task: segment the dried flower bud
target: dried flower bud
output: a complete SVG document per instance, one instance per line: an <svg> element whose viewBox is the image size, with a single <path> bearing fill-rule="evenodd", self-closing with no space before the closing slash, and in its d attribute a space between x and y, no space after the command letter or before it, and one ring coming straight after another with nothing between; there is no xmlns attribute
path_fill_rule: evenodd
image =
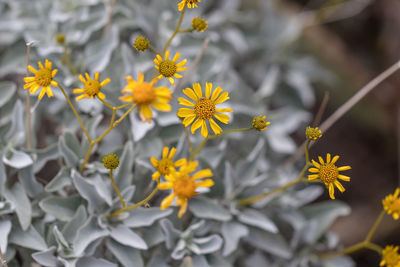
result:
<svg viewBox="0 0 400 267"><path fill-rule="evenodd" d="M305 133L306 137L310 140L314 140L315 141L322 137L321 129L320 131L318 128L318 127L313 128L309 126L306 129Z"/></svg>
<svg viewBox="0 0 400 267"><path fill-rule="evenodd" d="M117 155L112 153L113 154L109 154L103 157L103 166L108 169L111 170L116 169L119 165L119 159Z"/></svg>
<svg viewBox="0 0 400 267"><path fill-rule="evenodd" d="M142 51L142 52L146 51L149 47L150 46L150 42L146 37L142 36L138 36L135 40L134 42L134 46L137 51Z"/></svg>
<svg viewBox="0 0 400 267"><path fill-rule="evenodd" d="M270 122L265 121L266 117L267 116L257 116L259 117L254 117L252 121L252 127L257 130L260 131L264 131L270 123Z"/></svg>
<svg viewBox="0 0 400 267"><path fill-rule="evenodd" d="M194 17L192 20L192 26L196 31L203 32L208 28L208 22L202 18L198 17Z"/></svg>

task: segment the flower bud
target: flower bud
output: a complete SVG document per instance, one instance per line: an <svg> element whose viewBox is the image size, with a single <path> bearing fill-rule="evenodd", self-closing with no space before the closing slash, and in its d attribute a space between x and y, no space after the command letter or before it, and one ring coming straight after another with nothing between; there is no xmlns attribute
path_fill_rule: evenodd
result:
<svg viewBox="0 0 400 267"><path fill-rule="evenodd" d="M111 170L116 169L119 165L119 159L117 155L112 153L113 154L109 154L103 157L103 166L108 169Z"/></svg>
<svg viewBox="0 0 400 267"><path fill-rule="evenodd" d="M146 51L149 47L150 46L150 42L146 37L142 36L138 36L135 40L134 42L134 46L137 51L142 51L142 52Z"/></svg>

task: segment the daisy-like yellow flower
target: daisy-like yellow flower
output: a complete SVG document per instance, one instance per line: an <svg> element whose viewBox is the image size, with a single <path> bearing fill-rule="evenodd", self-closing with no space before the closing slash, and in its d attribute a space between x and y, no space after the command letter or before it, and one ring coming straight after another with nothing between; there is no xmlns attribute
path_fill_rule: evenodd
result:
<svg viewBox="0 0 400 267"><path fill-rule="evenodd" d="M169 60L169 54L170 54L169 50L167 50L164 56L164 60L161 55L157 55L155 59L154 58L155 67L159 72L159 76L156 78L160 79L164 77L169 79L170 83L174 86L174 81L173 77L178 78L182 78L182 75L181 75L176 72L188 70L186 69L188 68L183 66L186 64L187 60L185 59L178 63L176 63L180 57L180 52L176 53L172 60Z"/></svg>
<svg viewBox="0 0 400 267"><path fill-rule="evenodd" d="M400 267L400 256L398 253L399 247L390 245L391 246L386 246L382 251L382 261L381 259L380 265L381 267L385 266L390 267Z"/></svg>
<svg viewBox="0 0 400 267"><path fill-rule="evenodd" d="M144 76L142 72L139 72L138 80L136 81L130 76L126 76L127 84L125 88L121 91L126 95L119 97L120 101L136 103L140 116L143 121L151 122L152 118L152 110L150 105L156 109L162 111L167 112L171 110L171 106L167 103L172 99L172 94L171 90L166 87L159 87L155 88L154 86L158 79L154 79L150 82L144 82Z"/></svg>
<svg viewBox="0 0 400 267"><path fill-rule="evenodd" d="M201 2L201 0L183 0L179 3L178 4L178 10L180 11L184 8L185 4L186 4L188 8L193 8L198 7L196 3L199 2Z"/></svg>
<svg viewBox="0 0 400 267"><path fill-rule="evenodd" d="M152 180L156 180L161 176L159 175L163 175L165 176L170 174L171 172L171 168L174 168L182 165L187 161L184 158L179 160L175 162L172 161L172 159L176 153L176 148L172 148L169 152L169 147L164 147L163 150L162 155L162 159L160 160L155 159L157 158L151 157L150 160L152 164L157 170L152 176Z"/></svg>
<svg viewBox="0 0 400 267"><path fill-rule="evenodd" d="M316 173L314 174L308 175L308 180L313 180L319 178L326 186L328 188L331 199L335 199L334 192L335 185L342 193L346 190L342 185L338 180L339 179L346 181L350 181L350 177L343 175L339 174L339 171L344 171L352 168L348 166L337 167L335 164L339 158L339 156L334 156L331 161L331 155L328 153L326 157L326 163L319 155L319 163L313 160L312 161L314 167L310 168L308 172Z"/></svg>
<svg viewBox="0 0 400 267"><path fill-rule="evenodd" d="M23 88L28 89L31 94L35 94L42 87L38 99L42 99L45 93L46 93L48 97L53 97L54 95L51 89L51 85L58 86L58 83L53 79L56 74L58 70L57 69L51 70L52 62L46 59L44 68L41 62L38 62L39 70L34 69L32 66L28 65L28 69L36 76L26 77L24 79L25 84Z"/></svg>
<svg viewBox="0 0 400 267"><path fill-rule="evenodd" d="M182 217L185 212L186 212L188 204L188 200L197 194L196 189L200 187L210 187L214 185L213 179L207 179L200 181L196 180L203 178L212 177L213 173L210 169L204 169L199 171L192 175L189 174L194 171L199 163L196 161L191 161L189 162L185 162L180 168L178 172L171 167L171 173L165 177L168 182L163 182L158 185L159 190L166 190L170 189L172 190L171 194L164 198L161 204L161 209L163 210L167 208L171 205L173 200L177 197L177 201L176 204L180 206L178 217Z"/></svg>
<svg viewBox="0 0 400 267"><path fill-rule="evenodd" d="M384 209L389 215L392 215L394 220L398 220L400 217L400 200L399 196L400 192L400 188L396 188L394 194L390 194L383 199L382 202Z"/></svg>
<svg viewBox="0 0 400 267"><path fill-rule="evenodd" d="M193 84L193 89L189 88L184 89L183 93L188 97L196 103L194 103L182 97L178 98L180 104L192 108L179 108L177 115L184 118L182 122L186 128L194 121L191 127L192 134L199 128L201 127L201 134L204 138L208 136L208 131L206 121L208 120L211 127L214 133L218 134L223 131L213 119L213 117L226 124L229 122L229 116L221 113L224 112L232 112L232 110L228 108L223 108L217 109L216 105L224 102L229 99L228 92L222 92L222 88L218 87L212 93L212 83L206 83L205 98L203 95L201 87L199 83Z"/></svg>
<svg viewBox="0 0 400 267"><path fill-rule="evenodd" d="M109 77L100 83L99 80L99 74L97 71L94 76L94 79L91 79L88 73L85 73L86 81L82 75L79 76L80 81L84 84L84 87L75 89L73 91L74 94L80 94L82 95L76 97L76 100L80 100L84 98L92 98L96 96L102 100L106 98L105 94L101 92L100 93L101 88L108 84L110 81Z"/></svg>

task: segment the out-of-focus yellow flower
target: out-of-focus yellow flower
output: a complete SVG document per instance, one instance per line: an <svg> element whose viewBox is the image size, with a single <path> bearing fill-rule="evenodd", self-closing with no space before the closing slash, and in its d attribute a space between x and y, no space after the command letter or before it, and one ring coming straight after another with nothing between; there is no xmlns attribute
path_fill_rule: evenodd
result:
<svg viewBox="0 0 400 267"><path fill-rule="evenodd" d="M227 124L230 119L228 115L222 114L219 114L223 112L232 112L232 110L228 108L223 108L217 109L216 105L224 102L229 99L229 92L222 92L222 88L218 87L212 93L212 83L206 83L206 87L205 96L203 97L202 89L199 83L193 84L193 89L189 88L184 89L183 93L188 97L196 103L194 103L182 97L178 98L179 104L190 107L191 108L179 108L177 115L180 117L184 117L183 123L186 128L193 122L191 129L192 134L199 128L201 127L201 133L203 137L208 137L208 131L206 123L207 119L214 133L218 134L223 131L213 119L213 117L222 122Z"/></svg>
<svg viewBox="0 0 400 267"><path fill-rule="evenodd" d="M188 68L183 66L186 64L187 60L185 59L178 63L176 63L180 57L180 53L176 53L172 60L169 60L169 54L170 54L169 50L167 50L164 56L164 60L161 55L157 55L155 59L154 58L155 68L159 71L159 75L160 76L156 77L160 79L164 77L169 79L170 83L174 86L174 81L173 77L178 78L182 78L182 75L181 75L176 72L184 71Z"/></svg>
<svg viewBox="0 0 400 267"><path fill-rule="evenodd" d="M350 181L350 177L343 175L339 174L339 171L344 171L352 168L348 166L337 167L335 164L339 158L339 156L334 156L331 161L331 155L328 153L326 157L326 163L319 155L319 163L313 160L312 161L314 167L310 168L308 171L316 174L308 175L308 180L313 180L319 178L326 186L328 188L331 199L335 199L334 192L335 185L342 193L346 190L338 180L339 179L346 181Z"/></svg>
<svg viewBox="0 0 400 267"><path fill-rule="evenodd" d="M171 172L171 168L174 168L182 165L187 161L184 158L174 162L172 160L176 152L176 148L171 148L170 152L168 147L164 147L163 150L162 155L162 159L160 160L155 159L157 158L151 157L150 160L152 164L157 170L152 176L152 180L156 180L162 175L166 176L170 174Z"/></svg>
<svg viewBox="0 0 400 267"><path fill-rule="evenodd" d="M24 79L25 84L23 88L28 89L31 94L35 94L42 87L38 99L42 99L45 93L46 93L48 97L53 97L54 95L51 89L51 85L58 86L58 83L53 79L56 74L58 70L57 69L51 70L52 62L46 59L45 62L45 66L43 67L42 63L38 61L39 70L34 69L32 66L28 65L28 69L36 76L26 77Z"/></svg>
<svg viewBox="0 0 400 267"><path fill-rule="evenodd" d="M84 88L77 88L73 90L74 95L75 94L80 94L82 95L76 97L76 100L80 100L84 98L93 98L96 96L102 100L106 98L105 94L100 91L102 87L106 85L110 82L110 78L106 78L105 80L100 83L99 80L99 74L97 71L94 76L94 79L91 79L88 73L85 73L86 81L82 75L79 76L80 81L84 84Z"/></svg>
<svg viewBox="0 0 400 267"><path fill-rule="evenodd" d="M178 4L178 10L180 11L184 8L185 4L186 4L188 8L193 8L198 7L196 3L199 2L201 2L201 0L183 0L179 3Z"/></svg>
<svg viewBox="0 0 400 267"><path fill-rule="evenodd" d="M264 131L270 123L270 122L265 121L266 117L265 115L263 116L254 117L252 121L252 127L257 130L260 131Z"/></svg>
<svg viewBox="0 0 400 267"><path fill-rule="evenodd" d="M202 18L200 17L194 17L192 20L192 26L196 31L203 32L208 28L208 22Z"/></svg>
<svg viewBox="0 0 400 267"><path fill-rule="evenodd" d="M154 79L150 82L144 82L144 76L142 72L139 72L138 80L136 81L130 76L126 76L127 84L125 88L121 91L126 95L119 97L120 101L136 103L140 116L143 121L151 122L152 118L152 111L151 106L158 110L166 112L171 111L171 106L167 103L172 99L172 94L171 90L166 87L161 87L153 88L158 79Z"/></svg>
<svg viewBox="0 0 400 267"><path fill-rule="evenodd" d="M313 128L309 126L306 129L305 134L308 139L311 140L315 141L322 137L322 133L321 130L318 129L318 127Z"/></svg>
<svg viewBox="0 0 400 267"><path fill-rule="evenodd" d="M390 194L387 196L382 201L383 206L385 210L388 214L393 216L393 219L398 220L400 216L400 200L399 196L400 192L400 188L396 188L394 194Z"/></svg>
<svg viewBox="0 0 400 267"><path fill-rule="evenodd" d="M194 172L197 167L198 163L197 161L190 161L184 163L180 168L178 172L171 167L171 173L165 177L168 182L163 182L158 185L159 190L166 190L170 189L172 190L171 194L164 198L161 204L161 209L166 209L171 205L173 200L177 197L177 203L180 207L178 214L179 217L182 217L187 210L188 202L191 198L197 194L196 189L200 187L210 187L214 185L213 179L207 179L200 181L196 180L209 177L212 177L213 173L210 169L204 169L199 171L192 175L189 173Z"/></svg>
<svg viewBox="0 0 400 267"><path fill-rule="evenodd" d="M385 266L390 267L400 267L400 256L398 253L399 247L390 245L391 246L386 246L382 251L382 261L381 259L380 265L381 267Z"/></svg>

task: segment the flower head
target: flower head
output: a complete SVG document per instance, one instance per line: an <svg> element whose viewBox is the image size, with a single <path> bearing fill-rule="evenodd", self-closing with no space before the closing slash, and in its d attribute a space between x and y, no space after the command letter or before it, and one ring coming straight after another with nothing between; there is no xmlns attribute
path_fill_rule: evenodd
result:
<svg viewBox="0 0 400 267"><path fill-rule="evenodd" d="M318 127L313 128L309 126L306 129L305 133L306 137L310 140L314 140L315 141L322 137L321 129L320 131L318 128Z"/></svg>
<svg viewBox="0 0 400 267"><path fill-rule="evenodd" d="M175 162L171 161L174 156L176 152L176 148L173 148L169 151L168 147L164 147L163 150L162 155L162 159L160 160L155 159L157 158L151 157L150 160L152 164L157 170L152 176L152 180L156 180L161 176L159 175L163 175L165 176L170 174L172 169L179 166L183 165L186 161L186 159L181 159Z"/></svg>
<svg viewBox="0 0 400 267"><path fill-rule="evenodd" d="M170 83L174 86L174 81L173 77L178 78L182 78L182 76L176 72L187 70L187 67L182 67L186 64L187 60L185 59L178 63L176 63L180 56L180 53L176 53L172 60L169 60L169 50L167 50L164 55L164 59L160 56L162 55L157 55L155 59L154 58L155 68L159 71L159 75L160 76L156 77L160 79L164 77L169 79Z"/></svg>
<svg viewBox="0 0 400 267"><path fill-rule="evenodd" d="M206 30L208 26L208 22L202 18L198 17L194 17L192 20L192 26L195 30L200 32L204 32L204 30Z"/></svg>
<svg viewBox="0 0 400 267"><path fill-rule="evenodd" d="M201 133L203 137L208 137L208 131L206 121L208 120L211 127L215 134L219 134L223 131L213 119L213 117L226 124L229 122L229 116L221 113L224 112L232 112L232 110L228 108L223 108L217 109L216 105L224 102L229 99L228 92L222 92L222 88L217 87L212 94L212 83L206 83L205 97L203 97L202 89L199 83L193 84L193 89L189 88L184 89L183 93L188 97L196 103L194 103L182 97L178 98L180 104L192 108L179 108L177 115L180 117L184 117L183 123L186 128L193 122L191 129L192 134L199 128L201 127Z"/></svg>
<svg viewBox="0 0 400 267"><path fill-rule="evenodd" d="M308 180L313 180L319 178L328 188L331 199L335 199L334 192L334 188L335 186L342 192L346 191L338 180L339 179L346 181L350 181L350 177L339 174L339 171L344 171L352 168L348 166L337 167L335 164L339 157L340 156L334 156L331 161L331 155L328 153L326 157L326 163L319 155L319 163L313 160L311 161L315 167L310 168L308 172L316 173L314 174L308 175Z"/></svg>
<svg viewBox="0 0 400 267"><path fill-rule="evenodd" d="M259 117L254 117L252 121L252 127L257 130L260 131L264 131L270 123L270 122L265 121L266 117L267 116L257 116Z"/></svg>
<svg viewBox="0 0 400 267"><path fill-rule="evenodd" d="M382 259L380 263L380 266L395 267L400 267L400 256L398 253L399 247L390 245L391 246L386 246L382 251Z"/></svg>
<svg viewBox="0 0 400 267"><path fill-rule="evenodd" d="M58 70L57 69L51 70L52 62L46 59L44 68L41 62L38 62L39 70L34 69L32 66L28 65L28 69L36 76L26 77L24 78L25 84L23 89L29 89L30 94L34 94L42 87L38 99L42 99L45 93L50 97L54 96L50 85L58 86L58 83L53 79L56 74Z"/></svg>
<svg viewBox="0 0 400 267"><path fill-rule="evenodd" d="M394 194L390 194L383 199L382 202L384 209L389 215L392 215L394 220L398 220L400 216L400 200L399 196L400 192L400 188L396 188Z"/></svg>
<svg viewBox="0 0 400 267"><path fill-rule="evenodd" d="M57 43L62 45L63 44L65 43L65 35L61 33L60 33L56 35L56 39Z"/></svg>
<svg viewBox="0 0 400 267"><path fill-rule="evenodd" d="M111 170L116 169L119 165L119 159L117 155L112 153L113 154L109 154L103 157L103 166L108 169Z"/></svg>
<svg viewBox="0 0 400 267"><path fill-rule="evenodd" d="M184 8L185 4L186 4L188 8L192 8L193 6L193 8L198 7L196 3L199 2L201 2L201 0L183 0L179 3L178 4L178 10L180 11Z"/></svg>
<svg viewBox="0 0 400 267"><path fill-rule="evenodd" d="M166 209L171 205L173 200L177 197L177 204L180 208L178 215L181 218L187 209L188 201L190 199L197 194L196 189L200 187L210 187L214 185L213 179L207 179L200 181L196 180L203 178L212 177L213 173L210 169L206 169L199 171L192 175L189 174L195 170L198 164L197 160L193 162L189 161L184 163L180 168L178 172L171 167L171 173L165 177L168 182L163 182L158 185L159 190L165 190L170 189L172 190L171 194L164 198L161 204L161 209Z"/></svg>
<svg viewBox="0 0 400 267"><path fill-rule="evenodd" d="M76 97L76 100L80 100L84 98L92 98L96 96L101 99L105 99L106 97L104 93L100 92L101 88L108 84L110 81L109 77L100 83L99 80L99 74L97 71L94 76L94 79L91 79L88 73L85 73L86 81L82 75L79 76L80 81L84 84L84 87L75 89L73 91L74 94L80 94L82 95Z"/></svg>
<svg viewBox="0 0 400 267"><path fill-rule="evenodd" d="M171 106L167 103L171 100L172 96L171 90L165 87L159 87L155 88L154 86L158 79L154 79L150 82L144 82L144 76L142 72L139 72L138 80L136 81L130 76L126 76L127 84L125 88L121 91L126 95L119 97L120 101L136 103L139 111L140 116L143 121L151 122L152 118L152 109L149 107L151 106L158 110L167 112L171 110Z"/></svg>
<svg viewBox="0 0 400 267"><path fill-rule="evenodd" d="M141 51L143 52L147 50L150 45L150 41L144 36L139 36L135 39L134 44L134 46L137 51Z"/></svg>

